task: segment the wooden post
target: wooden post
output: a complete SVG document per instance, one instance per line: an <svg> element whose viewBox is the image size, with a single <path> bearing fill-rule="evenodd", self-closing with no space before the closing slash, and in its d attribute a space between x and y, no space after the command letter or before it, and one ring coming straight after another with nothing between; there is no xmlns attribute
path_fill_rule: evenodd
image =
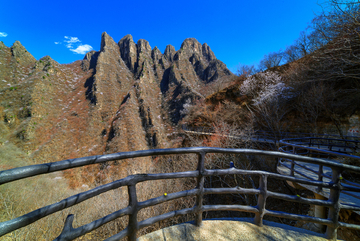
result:
<svg viewBox="0 0 360 241"><path fill-rule="evenodd" d="M130 215L129 216L129 222L128 226L129 230L128 235L128 240L131 241L136 241L136 237L138 228L137 215L138 211L137 207L138 203L137 200L136 189L135 184L128 186L129 204L129 205L132 209L132 211Z"/></svg>
<svg viewBox="0 0 360 241"><path fill-rule="evenodd" d="M340 209L340 196L341 188L340 177L341 171L337 169L333 168L332 169L332 183L334 184L334 188L330 188L330 195L329 199L332 203L333 204L329 209L328 219L332 221L333 222L333 226L328 226L326 232L326 237L329 239L335 240L337 239L337 235L338 221Z"/></svg>
<svg viewBox="0 0 360 241"><path fill-rule="evenodd" d="M199 227L202 223L202 216L203 210L202 212L203 202L204 182L204 178L203 174L204 170L205 154L205 152L202 152L198 154L198 167L197 169L199 173L198 179L198 183L197 188L198 190L196 202L196 213L195 225Z"/></svg>
<svg viewBox="0 0 360 241"><path fill-rule="evenodd" d="M259 186L260 193L258 197L258 202L257 207L259 211L260 212L255 214L254 223L259 226L263 226L263 217L265 213L266 209L265 208L266 204L267 192L267 175L260 175Z"/></svg>
<svg viewBox="0 0 360 241"><path fill-rule="evenodd" d="M291 160L291 168L290 175L293 176L294 176L294 172L295 164L294 160ZM293 145L293 154L296 154L296 149Z"/></svg>
<svg viewBox="0 0 360 241"><path fill-rule="evenodd" d="M321 181L322 183L323 179L323 165L319 165L318 177L318 181ZM318 186L317 189L318 192L321 192L322 191L322 187L320 186Z"/></svg>

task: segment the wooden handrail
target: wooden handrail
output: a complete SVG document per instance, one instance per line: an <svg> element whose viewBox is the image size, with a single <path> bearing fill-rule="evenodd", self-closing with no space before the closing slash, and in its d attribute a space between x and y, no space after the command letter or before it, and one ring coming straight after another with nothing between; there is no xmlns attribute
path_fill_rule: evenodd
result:
<svg viewBox="0 0 360 241"><path fill-rule="evenodd" d="M116 153L110 155L87 157L12 169L0 172L0 183L5 183L37 175L98 163L146 156L193 153L198 155L198 164L196 170L184 172L151 174L136 174L70 197L59 202L36 210L17 218L0 223L0 236L30 224L44 217L84 201L105 192L124 186L128 186L129 202L127 207L110 214L95 221L77 228L72 228L73 215L68 215L62 232L56 240L71 240L81 236L119 217L129 215L128 227L108 240L115 240L127 236L129 240L135 240L138 229L172 217L192 213L196 214L195 224L200 225L202 221L202 212L209 211L236 210L246 212L255 213L254 222L261 227L264 215L269 215L324 224L328 226L327 238L336 238L336 231L338 227L345 226L351 228L360 229L360 225L339 223L337 219L340 209L358 210L360 206L351 206L339 203L339 197L342 187L338 177L342 171L349 170L360 173L360 167L356 167L339 163L329 162L319 158L307 157L287 153L244 149L234 149L203 147L196 147L192 148L162 149L132 152ZM234 168L209 170L203 167L206 153L224 153L246 155L262 155L279 158L283 158L316 164L331 167L334 173L332 182L326 182L319 180L311 180L258 170L246 170ZM180 178L197 177L197 188L161 196L141 202L137 202L137 193L136 184L145 181ZM292 195L267 191L267 178L272 178L306 184L324 188L330 188L331 193L329 201L304 198ZM269 197L277 198L289 201L307 204L313 203L317 205L329 207L331 213L328 219L324 219L302 215L280 212L266 209L266 199ZM250 189L241 187L229 188L204 188L204 180L205 176L224 175L230 174L241 175L255 175L260 177L259 187ZM194 207L170 212L138 222L137 214L141 209L186 196L196 196L196 203ZM229 205L203 205L203 196L207 194L221 194L223 193L254 194L259 196L257 206Z"/></svg>

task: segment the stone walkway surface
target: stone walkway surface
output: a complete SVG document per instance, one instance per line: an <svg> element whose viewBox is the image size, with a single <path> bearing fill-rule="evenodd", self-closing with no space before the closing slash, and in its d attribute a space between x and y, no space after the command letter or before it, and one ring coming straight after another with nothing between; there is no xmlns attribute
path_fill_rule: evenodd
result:
<svg viewBox="0 0 360 241"><path fill-rule="evenodd" d="M251 219L242 219L240 220L208 220L203 222L201 227L197 227L193 224L187 223L176 225L153 232L138 238L139 241L169 241L186 240L190 241L195 240L214 240L218 241L225 240L284 240L294 241L299 240L299 241L308 240L326 240L323 235L303 229L264 220L264 226L260 227L252 223Z"/></svg>

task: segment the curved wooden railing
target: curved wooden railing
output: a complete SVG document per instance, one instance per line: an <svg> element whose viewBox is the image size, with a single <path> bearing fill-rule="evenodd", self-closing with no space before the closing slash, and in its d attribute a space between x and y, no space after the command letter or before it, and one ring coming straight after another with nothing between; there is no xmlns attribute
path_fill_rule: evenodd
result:
<svg viewBox="0 0 360 241"><path fill-rule="evenodd" d="M193 153L199 156L197 169L184 172L152 174L142 174L132 175L127 177L72 196L61 201L41 208L17 218L0 223L0 236L4 235L15 230L28 225L46 216L77 204L105 192L124 186L128 186L129 202L127 207L87 224L77 228L72 228L73 214L67 217L63 230L56 240L71 240L90 232L117 218L128 215L129 219L127 228L106 240L118 240L126 236L131 240L135 240L138 229L172 217L192 213L196 214L195 224L199 226L202 221L202 213L208 211L215 211L232 210L255 213L254 223L262 227L264 215L299 220L327 225L326 237L336 239L337 228L342 227L360 229L360 225L338 222L339 213L341 209L356 211L360 211L360 206L340 203L339 198L341 192L346 191L360 192L360 188L355 187L343 186L340 181L340 176L343 171L352 171L360 174L360 167L353 166L332 162L328 162L322 159L302 156L286 153L245 149L233 149L202 147L192 148L162 149L117 153L107 155L86 157L11 169L0 172L0 185L9 182L29 177L93 164L139 157L175 154L186 154ZM332 171L332 180L328 182L320 180L311 180L264 171L256 170L246 170L238 169L231 165L229 169L206 169L204 165L206 153L221 153L245 155L262 155L271 157L289 159L331 167ZM182 178L197 177L197 188L164 195L141 202L137 202L137 195L136 184L141 182L155 180ZM295 195L290 195L269 191L267 187L267 179L270 178L315 186L322 188L330 189L331 194L329 200L321 200L305 198ZM324 206L329 208L329 214L327 219L283 212L266 209L265 204L268 197L294 202ZM204 188L204 177L227 174L242 175L252 175L259 176L259 188L234 187L230 188ZM141 209L186 196L196 196L196 204L191 208L174 211L150 218L140 222L137 221L137 214ZM258 202L256 206L235 205L203 205L203 196L209 194L224 194L226 193L251 194L257 195Z"/></svg>
<svg viewBox="0 0 360 241"><path fill-rule="evenodd" d="M312 153L317 153L324 156L343 157L358 159L360 160L359 156L350 155L355 153L360 152L360 140L358 137L351 139L344 139L324 137L301 137L303 138L296 137L298 138L284 139L280 140L280 145L284 146L282 151L287 152L298 153L300 154L299 150L303 150L303 154Z"/></svg>
<svg viewBox="0 0 360 241"><path fill-rule="evenodd" d="M215 135L238 139L242 139L246 138L247 139L250 137L253 141L273 143L282 143L282 139L283 140L301 139L303 142L307 142L302 139L322 139L327 140L331 139L335 140L339 140L350 141L360 142L360 136L343 136L332 134L299 133L291 132L279 132L274 133L274 132L258 130L253 132L248 134L250 135L245 137L243 136L238 136L234 135L220 134L216 133L215 129L210 127L194 126L190 126L182 125L181 127L184 132L191 133L199 135ZM314 142L313 145L311 146L315 146ZM335 145L332 146L335 147Z"/></svg>
<svg viewBox="0 0 360 241"><path fill-rule="evenodd" d="M360 156L351 155L360 151L360 140L359 142L355 136L353 140L345 139L324 138L314 137L304 137L302 138L293 138L280 140L280 145L282 145L278 150L282 152L305 156L306 155L313 155L330 158L346 158L360 161ZM325 178L332 179L332 176L324 173L324 165L313 166L310 168L302 163L299 163L294 160L284 159L279 159L278 165L286 168L290 170L290 175L293 176L297 173L303 177L314 180L310 175L305 173L315 174L317 176L317 180L321 181ZM360 184L342 178L341 181L342 185L346 185L354 187L360 187ZM360 194L356 194L345 191L343 193L353 197L360 201ZM322 188L318 188L317 191L319 194L322 190Z"/></svg>

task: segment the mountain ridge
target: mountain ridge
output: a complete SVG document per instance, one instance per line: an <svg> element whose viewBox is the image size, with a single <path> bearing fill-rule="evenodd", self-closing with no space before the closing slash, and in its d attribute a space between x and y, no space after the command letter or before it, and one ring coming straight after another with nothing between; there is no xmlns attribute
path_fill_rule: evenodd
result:
<svg viewBox="0 0 360 241"><path fill-rule="evenodd" d="M185 104L203 98L202 89L209 83L224 77L234 76L220 60L216 59L215 55L207 44L201 44L194 38L185 39L181 48L177 52L172 45L168 45L162 54L157 47L151 48L148 41L140 39L135 43L130 35L124 36L119 42L115 42L105 31L101 38L100 50L87 52L82 60L67 64L60 64L46 56L37 61L18 41L10 49L0 42L0 114L1 122L0 143L14 143L32 163L41 163L85 156L127 151L143 150L153 148L168 148L177 146L176 132L177 124L185 115L182 111ZM151 168L151 158L147 158L140 169L147 171ZM94 178L79 171L78 178L84 181Z"/></svg>

